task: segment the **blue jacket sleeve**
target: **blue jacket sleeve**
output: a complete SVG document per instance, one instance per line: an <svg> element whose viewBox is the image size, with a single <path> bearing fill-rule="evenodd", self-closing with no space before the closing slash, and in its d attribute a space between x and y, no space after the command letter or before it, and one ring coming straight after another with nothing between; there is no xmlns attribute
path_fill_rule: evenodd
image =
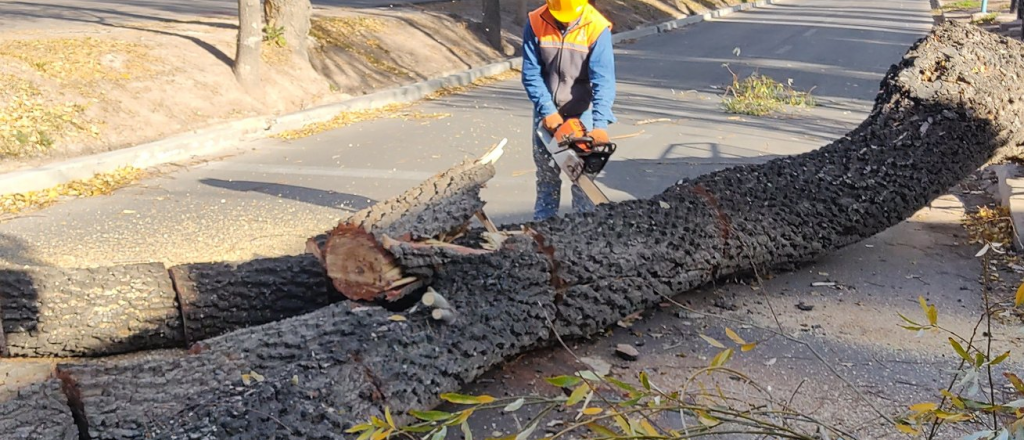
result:
<svg viewBox="0 0 1024 440"><path fill-rule="evenodd" d="M617 121L612 112L612 105L616 96L616 86L615 69L612 40L610 29L606 29L600 35L593 45L590 52L589 73L594 96L592 105L593 109L594 128L605 128Z"/></svg>
<svg viewBox="0 0 1024 440"><path fill-rule="evenodd" d="M557 112L552 96L544 80L539 59L539 45L531 26L528 22L524 27L523 36L523 49L522 82L529 98L534 105L534 109L539 116L544 117Z"/></svg>

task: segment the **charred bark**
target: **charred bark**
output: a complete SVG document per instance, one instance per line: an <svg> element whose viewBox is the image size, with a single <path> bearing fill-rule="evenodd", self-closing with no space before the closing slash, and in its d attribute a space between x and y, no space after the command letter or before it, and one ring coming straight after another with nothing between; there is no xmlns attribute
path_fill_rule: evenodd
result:
<svg viewBox="0 0 1024 440"><path fill-rule="evenodd" d="M183 346L184 340L177 301L166 269L161 263L81 269L38 267L0 270L0 313L10 355L20 357L73 356L88 356L128 352L147 349Z"/></svg>
<svg viewBox="0 0 1024 440"><path fill-rule="evenodd" d="M184 348L192 343L245 327L262 324L309 312L342 299L331 287L318 261L308 254L255 260L242 263L197 263L172 267L169 272L162 264L156 263L81 269L38 267L0 270L0 315L7 341L3 347L14 357L90 357L164 348Z"/></svg>
<svg viewBox="0 0 1024 440"><path fill-rule="evenodd" d="M171 267L170 272L181 307L185 341L188 345L238 329L267 323L310 312L342 299L331 287L318 261L310 255L297 255L230 263L198 263Z"/></svg>
<svg viewBox="0 0 1024 440"><path fill-rule="evenodd" d="M761 165L737 167L682 181L652 199L600 205L594 212L525 225L527 233L512 236L494 252L454 255L444 246L437 251L441 265L430 265L433 287L459 315L455 325L442 325L422 306L407 312L405 322L388 319L393 312L343 302L294 318L232 332L210 340L191 355L168 359L137 359L64 365L59 370L77 382L92 439L204 437L336 439L347 426L380 414L386 405L395 414L436 405L438 392L453 391L508 357L552 343L554 331L565 338L592 335L624 316L715 279L759 267L779 267L807 261L890 228L949 189L971 171L1020 144L1024 80L1011 74L1024 68L1022 45L965 24L950 22L936 28L887 73L870 117L847 135L811 153L776 159Z"/></svg>
<svg viewBox="0 0 1024 440"><path fill-rule="evenodd" d="M48 378L41 382L35 383L9 392L0 392L0 439L7 440L39 439L44 440L79 440L79 433L65 395L62 391L62 382L55 378Z"/></svg>

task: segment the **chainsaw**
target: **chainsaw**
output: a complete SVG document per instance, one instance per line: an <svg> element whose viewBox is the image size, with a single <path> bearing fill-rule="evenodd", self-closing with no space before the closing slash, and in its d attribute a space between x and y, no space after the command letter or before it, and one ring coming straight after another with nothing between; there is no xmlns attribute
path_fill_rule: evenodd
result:
<svg viewBox="0 0 1024 440"><path fill-rule="evenodd" d="M617 147L612 143L595 146L593 138L586 136L585 128L580 120L575 117L567 120L552 134L540 124L536 130L538 135L555 162L571 181L578 186L595 205L610 201L592 180L604 167Z"/></svg>

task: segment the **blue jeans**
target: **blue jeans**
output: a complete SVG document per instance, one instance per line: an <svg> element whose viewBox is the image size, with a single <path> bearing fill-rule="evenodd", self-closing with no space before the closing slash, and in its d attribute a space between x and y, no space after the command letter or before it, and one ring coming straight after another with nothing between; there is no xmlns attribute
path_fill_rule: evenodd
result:
<svg viewBox="0 0 1024 440"><path fill-rule="evenodd" d="M540 221L557 215L561 199L562 172L541 141L540 137L536 135L536 129L543 117L534 112L533 119L534 123L532 131L533 137L533 156L536 168L536 187L537 195L534 213L534 221ZM573 184L571 188L572 198L572 206L575 212L586 212L594 210L594 205L578 186ZM592 112L588 110L579 117L585 127L592 127L593 123Z"/></svg>

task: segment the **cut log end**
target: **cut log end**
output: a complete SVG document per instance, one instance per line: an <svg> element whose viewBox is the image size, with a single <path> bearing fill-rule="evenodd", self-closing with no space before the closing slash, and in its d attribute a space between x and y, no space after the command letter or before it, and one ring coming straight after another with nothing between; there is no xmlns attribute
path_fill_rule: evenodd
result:
<svg viewBox="0 0 1024 440"><path fill-rule="evenodd" d="M455 321L456 317L456 313L449 309L442 309L438 308L433 310L431 314L432 318L439 321L443 322L447 324L451 324Z"/></svg>
<svg viewBox="0 0 1024 440"><path fill-rule="evenodd" d="M350 299L359 300L374 300L391 286L404 278L401 268L395 264L394 257L378 243L374 237L361 227L342 223L332 231L324 250L323 258L328 276L331 278L336 289Z"/></svg>
<svg viewBox="0 0 1024 440"><path fill-rule="evenodd" d="M450 309L451 307L447 300L432 288L428 287L422 298L423 304L430 307L444 309Z"/></svg>

